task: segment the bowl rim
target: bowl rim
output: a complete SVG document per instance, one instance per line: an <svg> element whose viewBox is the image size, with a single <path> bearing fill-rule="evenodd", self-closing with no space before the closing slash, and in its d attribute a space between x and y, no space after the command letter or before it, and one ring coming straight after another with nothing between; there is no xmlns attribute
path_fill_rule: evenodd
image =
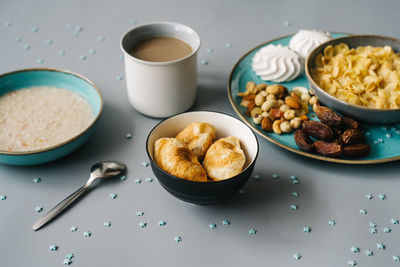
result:
<svg viewBox="0 0 400 267"><path fill-rule="evenodd" d="M150 160L157 169L171 178L177 181L181 181L181 182L195 185L199 185L220 184L227 183L237 178L244 172L248 169L255 163L259 153L259 143L257 137L252 129L246 124L242 121L235 117L226 113L218 111L206 110L198 110L194 111L182 112L171 116L162 120L155 125L151 130L147 136L145 146L146 144L146 153ZM158 165L150 154L148 148L149 138L156 128L167 120L180 115L190 113L196 113L199 112L205 112L216 113L220 115L225 115L230 117L236 120L248 128L253 135L256 142L256 154L246 168L242 170L239 174L224 180L208 182L202 182L183 179L173 175L165 171Z"/></svg>
<svg viewBox="0 0 400 267"><path fill-rule="evenodd" d="M312 50L306 59L305 64L305 73L308 81L313 88L326 97L333 101L339 102L342 105L360 111L367 111L379 113L393 112L400 111L400 108L392 109L381 109L368 107L364 107L359 105L352 104L348 102L339 99L328 93L319 86L315 81L310 72L311 71L310 67L311 57L316 57L316 51L326 47L332 43L334 43L342 41L347 44L346 42L348 39L361 38L374 38L393 41L399 43L400 47L400 39L395 38L386 36L370 34L349 34L351 35L335 38L321 44Z"/></svg>
<svg viewBox="0 0 400 267"><path fill-rule="evenodd" d="M49 151L54 150L65 145L78 139L89 131L96 124L100 117L103 111L104 103L103 97L101 93L96 84L83 75L65 69L51 68L29 68L25 69L22 69L9 72L0 75L0 78L10 75L23 72L38 71L44 71L57 72L75 76L76 77L83 80L88 83L91 87L95 89L100 99L100 107L98 112L96 116L89 126L88 126L82 131L78 134L70 138L65 141L55 145L48 147L36 150L22 151L10 151L0 150L0 155L18 156L19 155L31 155L38 154Z"/></svg>

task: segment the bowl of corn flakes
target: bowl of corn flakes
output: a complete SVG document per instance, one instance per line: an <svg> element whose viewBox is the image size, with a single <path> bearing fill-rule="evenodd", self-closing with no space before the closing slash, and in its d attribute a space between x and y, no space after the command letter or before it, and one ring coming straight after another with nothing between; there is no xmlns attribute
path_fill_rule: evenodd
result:
<svg viewBox="0 0 400 267"><path fill-rule="evenodd" d="M389 37L370 35L349 35L349 36L333 39L320 45L312 51L306 60L305 70L310 86L315 92L321 102L339 112L369 123L391 123L400 122L400 40Z"/></svg>

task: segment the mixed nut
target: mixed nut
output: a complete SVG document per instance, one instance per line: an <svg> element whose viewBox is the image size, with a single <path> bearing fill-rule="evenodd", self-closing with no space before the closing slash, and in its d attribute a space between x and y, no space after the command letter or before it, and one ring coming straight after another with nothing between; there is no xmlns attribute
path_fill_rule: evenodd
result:
<svg viewBox="0 0 400 267"><path fill-rule="evenodd" d="M250 80L246 85L246 91L237 93L242 99L240 105L246 108L245 114L251 117L254 123L261 126L264 131L273 132L277 134L290 133L295 129L294 138L297 145L301 150L308 152L316 152L325 156L336 157L341 155L345 155L351 157L361 157L367 155L370 151L370 146L364 142L364 134L359 123L350 117L341 116L328 107L320 106L317 96L312 95L306 87L295 87L289 92L285 86L278 84L269 85L265 83L257 84ZM320 121L309 120L308 114L309 105L310 105Z"/></svg>
<svg viewBox="0 0 400 267"><path fill-rule="evenodd" d="M259 84L258 85L254 82L250 81L246 85L246 91L237 93L242 99L242 100L240 105L246 108L246 115L251 116L254 123L260 125L263 130L269 132L273 132L277 134L290 133L295 129L300 128L303 121L309 120L307 115L308 111L308 105L318 105L318 100L316 96L311 96L306 88L302 87L296 87L289 93L288 89L282 85L278 84L269 85L265 83Z"/></svg>
<svg viewBox="0 0 400 267"><path fill-rule="evenodd" d="M320 121L307 121L303 122L302 127L295 132L294 137L296 144L301 150L309 152L316 152L322 155L333 157L339 156L343 154L350 157L359 157L366 156L370 151L370 146L364 142L364 133L361 129L360 124L353 119L348 117L340 116L330 108L323 106L319 106L313 109ZM318 140L313 141L310 136Z"/></svg>

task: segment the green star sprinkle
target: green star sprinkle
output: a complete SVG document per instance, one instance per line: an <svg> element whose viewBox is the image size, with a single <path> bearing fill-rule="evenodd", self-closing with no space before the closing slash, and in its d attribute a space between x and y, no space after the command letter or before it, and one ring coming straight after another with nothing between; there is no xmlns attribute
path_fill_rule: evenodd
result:
<svg viewBox="0 0 400 267"><path fill-rule="evenodd" d="M212 229L216 229L217 227L218 226L214 223L210 223L212 224L209 224L209 227Z"/></svg>
<svg viewBox="0 0 400 267"><path fill-rule="evenodd" d="M133 181L137 184L140 184L141 183L141 179L139 178L137 178Z"/></svg>
<svg viewBox="0 0 400 267"><path fill-rule="evenodd" d="M133 135L130 133L126 133L125 138L129 140L130 139L131 139Z"/></svg>
<svg viewBox="0 0 400 267"><path fill-rule="evenodd" d="M303 256L299 253L295 253L297 254L293 254L292 257L297 260L301 259L302 257Z"/></svg>
<svg viewBox="0 0 400 267"><path fill-rule="evenodd" d="M166 224L166 222L162 220L160 220L159 222L158 220L158 225L161 226L165 226Z"/></svg>
<svg viewBox="0 0 400 267"><path fill-rule="evenodd" d="M377 233L377 229L375 228L370 228L369 231L371 234L376 234Z"/></svg>
<svg viewBox="0 0 400 267"><path fill-rule="evenodd" d="M364 252L366 256L373 256L373 252L369 250L365 250Z"/></svg>
<svg viewBox="0 0 400 267"><path fill-rule="evenodd" d="M387 249L385 248L387 247L383 244L381 243L377 243L379 244L376 244L377 248L383 250Z"/></svg>
<svg viewBox="0 0 400 267"><path fill-rule="evenodd" d="M384 194L379 194L378 197L382 200L388 199L387 198L385 194Z"/></svg>
<svg viewBox="0 0 400 267"><path fill-rule="evenodd" d="M56 251L58 248L58 246L54 244L52 245L50 245L49 249L52 251Z"/></svg>
<svg viewBox="0 0 400 267"><path fill-rule="evenodd" d="M111 226L111 222L109 221L105 222L104 223L104 227L110 227Z"/></svg>
<svg viewBox="0 0 400 267"><path fill-rule="evenodd" d="M142 211L137 211L136 214L138 216L143 216L144 214L144 212Z"/></svg>
<svg viewBox="0 0 400 267"><path fill-rule="evenodd" d="M247 232L251 235L255 235L257 232L257 230L253 228L252 228Z"/></svg>
<svg viewBox="0 0 400 267"><path fill-rule="evenodd" d="M358 263L354 260L350 260L346 263L348 263L348 265L352 266L356 266L357 264Z"/></svg>
<svg viewBox="0 0 400 267"><path fill-rule="evenodd" d="M64 265L69 265L73 262L69 259L64 259L63 262Z"/></svg>
<svg viewBox="0 0 400 267"><path fill-rule="evenodd" d="M230 225L231 221L230 223L230 220L226 219L222 221L222 224L226 226Z"/></svg>
<svg viewBox="0 0 400 267"><path fill-rule="evenodd" d="M301 195L297 192L291 192L291 195L295 197L297 197Z"/></svg>
<svg viewBox="0 0 400 267"><path fill-rule="evenodd" d="M279 179L280 175L279 177L279 174L272 174L272 178L275 180Z"/></svg>
<svg viewBox="0 0 400 267"><path fill-rule="evenodd" d="M365 197L366 198L370 200L374 197L373 196L372 194L366 194Z"/></svg>
<svg viewBox="0 0 400 267"><path fill-rule="evenodd" d="M182 238L179 236L175 236L174 239L175 243L176 241L177 243L182 241Z"/></svg>
<svg viewBox="0 0 400 267"><path fill-rule="evenodd" d="M112 199L116 199L117 198L117 194L113 193L112 193L108 196Z"/></svg>
<svg viewBox="0 0 400 267"><path fill-rule="evenodd" d="M36 206L34 210L38 213L40 213L43 209L43 207L39 206L37 206L37 208Z"/></svg>
<svg viewBox="0 0 400 267"><path fill-rule="evenodd" d="M41 182L41 178L37 177L35 177L32 181L35 183L40 183Z"/></svg>
<svg viewBox="0 0 400 267"><path fill-rule="evenodd" d="M298 209L298 205L294 204L291 204L290 207L291 210L297 210Z"/></svg>
<svg viewBox="0 0 400 267"><path fill-rule="evenodd" d="M140 228L146 228L147 227L147 223L145 222L140 222L139 225Z"/></svg>
<svg viewBox="0 0 400 267"><path fill-rule="evenodd" d="M127 180L127 177L124 175L123 174L120 178L121 181L123 181Z"/></svg>
<svg viewBox="0 0 400 267"><path fill-rule="evenodd" d="M399 220L398 220L394 218L392 220L391 218L391 223L394 224L399 224Z"/></svg>
<svg viewBox="0 0 400 267"><path fill-rule="evenodd" d="M69 260L71 260L74 256L74 254L72 253L68 254L67 254L65 258Z"/></svg>
<svg viewBox="0 0 400 267"><path fill-rule="evenodd" d="M361 209L359 210L360 214L365 215L367 214L367 210L363 209Z"/></svg>
<svg viewBox="0 0 400 267"><path fill-rule="evenodd" d="M5 195L0 195L0 200L6 200L7 198L7 196Z"/></svg>
<svg viewBox="0 0 400 267"><path fill-rule="evenodd" d="M76 232L78 228L76 226L72 226L70 229L71 232Z"/></svg>
<svg viewBox="0 0 400 267"><path fill-rule="evenodd" d="M87 231L83 233L85 237L91 237L91 232L89 231Z"/></svg>
<svg viewBox="0 0 400 267"><path fill-rule="evenodd" d="M307 233L311 232L311 227L304 227L303 230L306 234Z"/></svg>
<svg viewBox="0 0 400 267"><path fill-rule="evenodd" d="M331 220L327 223L332 226L336 225L336 222L333 220Z"/></svg>
<svg viewBox="0 0 400 267"><path fill-rule="evenodd" d="M390 227L387 227L383 228L383 231L386 233L390 233L391 232L391 228Z"/></svg>
<svg viewBox="0 0 400 267"><path fill-rule="evenodd" d="M392 257L393 261L398 262L400 262L400 256L394 256Z"/></svg>
<svg viewBox="0 0 400 267"><path fill-rule="evenodd" d="M357 247L354 246L349 249L354 253L356 253L360 252L360 249Z"/></svg>

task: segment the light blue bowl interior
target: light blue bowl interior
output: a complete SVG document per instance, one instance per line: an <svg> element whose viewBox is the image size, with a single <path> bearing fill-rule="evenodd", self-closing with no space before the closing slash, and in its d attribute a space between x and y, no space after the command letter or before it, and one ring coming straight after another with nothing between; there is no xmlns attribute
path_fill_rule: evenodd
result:
<svg viewBox="0 0 400 267"><path fill-rule="evenodd" d="M88 129L75 138L73 138L65 144L44 151L13 154L7 153L0 153L0 163L4 163L14 165L33 165L48 162L62 157L72 152L82 145L92 134L102 109L103 104L101 95L92 83L84 78L72 73L62 71L46 69L29 69L0 76L0 96L9 92L35 86L47 86L70 90L77 93L87 100L92 107L94 112L94 117L95 123Z"/></svg>

